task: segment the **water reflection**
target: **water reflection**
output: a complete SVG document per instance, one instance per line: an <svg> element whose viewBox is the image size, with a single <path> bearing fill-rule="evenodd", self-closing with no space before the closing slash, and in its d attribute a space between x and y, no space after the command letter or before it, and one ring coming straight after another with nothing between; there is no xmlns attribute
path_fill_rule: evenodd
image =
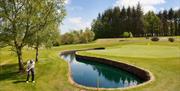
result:
<svg viewBox="0 0 180 91"><path fill-rule="evenodd" d="M142 81L132 74L129 73L123 70L104 64L102 64L95 62L94 62L83 60L76 60L75 55L71 54L67 54L69 55L63 55L62 58L63 58L70 63L72 73L72 77L75 82L79 84L92 87L96 87L111 88L124 87L133 86L138 84L142 82Z"/></svg>

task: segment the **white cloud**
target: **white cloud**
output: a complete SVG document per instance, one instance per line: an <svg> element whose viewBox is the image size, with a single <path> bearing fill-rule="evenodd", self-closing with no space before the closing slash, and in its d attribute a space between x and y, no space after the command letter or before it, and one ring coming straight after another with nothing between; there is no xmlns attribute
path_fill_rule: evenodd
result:
<svg viewBox="0 0 180 91"><path fill-rule="evenodd" d="M61 28L62 29L61 33L63 34L72 30L77 30L84 29L88 27L90 28L91 24L91 22L89 21L82 20L84 19L81 17L67 17L69 18L65 19L64 24Z"/></svg>
<svg viewBox="0 0 180 91"><path fill-rule="evenodd" d="M79 11L83 10L83 7L79 6L73 6L69 7L69 10L74 11L77 10L75 11Z"/></svg>
<svg viewBox="0 0 180 91"><path fill-rule="evenodd" d="M146 5L148 6L143 6L143 10L145 14L146 13L149 11L156 11L156 8L150 5Z"/></svg>
<svg viewBox="0 0 180 91"><path fill-rule="evenodd" d="M127 8L128 6L133 7L131 6L135 6L139 3L138 2L142 5L143 10L145 13L149 11L149 10L156 11L156 8L154 7L155 5L164 4L165 2L165 0L117 0L114 5L114 6L118 6L122 7L123 6Z"/></svg>
<svg viewBox="0 0 180 91"><path fill-rule="evenodd" d="M85 21L81 18L83 17L70 17L72 18L68 18L69 23L73 24L79 27L80 28L85 28L90 26L90 22Z"/></svg>
<svg viewBox="0 0 180 91"><path fill-rule="evenodd" d="M70 0L65 0L64 2L65 4L69 4L70 2Z"/></svg>
<svg viewBox="0 0 180 91"><path fill-rule="evenodd" d="M82 22L82 17L70 17L72 18L68 18L68 20L70 23L77 24L81 24Z"/></svg>
<svg viewBox="0 0 180 91"><path fill-rule="evenodd" d="M178 6L177 6L173 8L173 10L177 10L180 9L180 7Z"/></svg>

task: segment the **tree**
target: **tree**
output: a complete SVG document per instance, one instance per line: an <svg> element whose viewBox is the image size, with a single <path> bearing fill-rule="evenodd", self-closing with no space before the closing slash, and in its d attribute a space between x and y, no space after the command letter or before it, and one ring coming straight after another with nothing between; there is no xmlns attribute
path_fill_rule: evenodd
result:
<svg viewBox="0 0 180 91"><path fill-rule="evenodd" d="M119 35L121 32L121 28L120 27L121 25L119 21L120 21L120 14L121 12L119 7L115 7L113 10L112 14L113 15L108 17L112 17L112 21L111 25L112 29L111 28L111 33L113 37L119 37L118 33Z"/></svg>
<svg viewBox="0 0 180 91"><path fill-rule="evenodd" d="M120 29L119 30L118 36L124 34L122 33L126 32L126 28L128 28L126 26L127 22L126 24L127 20L127 13L125 7L123 6L121 10L120 17L119 15L120 20L118 21L119 23L120 28L119 26ZM122 37L124 36L119 36Z"/></svg>
<svg viewBox="0 0 180 91"><path fill-rule="evenodd" d="M176 11L175 12L174 17L174 21L175 33L176 37L178 35L180 35L180 9Z"/></svg>
<svg viewBox="0 0 180 91"><path fill-rule="evenodd" d="M65 33L65 34L61 36L61 44L74 44L83 43L87 43L93 41L94 37L94 33L88 28L84 29L86 30L75 30L71 32L67 33Z"/></svg>
<svg viewBox="0 0 180 91"><path fill-rule="evenodd" d="M176 35L180 35L180 10L179 8L176 12L175 10L175 17L174 15L175 19L175 26L176 24L175 29L175 33Z"/></svg>
<svg viewBox="0 0 180 91"><path fill-rule="evenodd" d="M94 40L94 32L93 32L88 28L86 28L83 34L82 34L85 40L85 44L86 43L90 42Z"/></svg>
<svg viewBox="0 0 180 91"><path fill-rule="evenodd" d="M70 33L65 33L65 34L61 36L61 44L73 44L74 38L73 40L73 35Z"/></svg>
<svg viewBox="0 0 180 91"><path fill-rule="evenodd" d="M41 28L44 30L39 29L41 30L37 30L37 32L32 36L30 37L34 37L33 38L29 40L28 45L28 46L33 47L36 51L35 59L37 63L38 62L39 48L39 47L43 47L41 46L48 48L50 48L57 39L57 38L61 37L59 36L60 34L58 29L58 25L57 27L56 23L52 23L54 24L45 25L47 26L45 28Z"/></svg>
<svg viewBox="0 0 180 91"><path fill-rule="evenodd" d="M30 41L27 43L31 46L34 47L36 51L36 56L35 58L37 63L38 59L38 51L40 46L45 45L47 47L48 47L52 46L53 42L59 34L58 30L58 26L60 22L61 22L65 15L64 3L62 1L58 1L54 0L55 1L45 1L37 4L42 7L37 9L37 13L36 14L38 15L37 20L38 21L34 22L37 26L33 29L37 32L32 36L33 38L31 39L33 40L29 39Z"/></svg>
<svg viewBox="0 0 180 91"><path fill-rule="evenodd" d="M30 40L33 40L34 37L32 37L36 34L39 27L37 26L43 26L39 20L41 16L42 20L46 18L44 16L42 19L41 15L45 14L40 12L41 10L46 11L46 7L45 9L42 5L46 5L46 6L52 3L54 4L53 6L58 6L57 4L61 3L62 5L59 7L57 8L63 8L63 6L64 0L59 0L61 1L55 0L48 1L46 0L0 0L0 19L2 20L1 24L0 35L1 42L6 44L7 46L11 46L13 50L14 51L15 51L18 57L19 71L20 72L24 72L24 68L22 56L22 51L23 47L29 44ZM53 9L60 13L57 9ZM54 3L57 2L59 3ZM56 7L52 7L54 8Z"/></svg>
<svg viewBox="0 0 180 91"><path fill-rule="evenodd" d="M91 30L95 33L95 39L99 38L103 38L104 34L102 34L103 32L102 28L103 30L103 23L101 22L101 18L96 19L98 20L93 20L92 24L91 28L92 26ZM101 17L101 16L100 15L100 17Z"/></svg>
<svg viewBox="0 0 180 91"><path fill-rule="evenodd" d="M173 35L174 35L174 28L173 24L174 20L174 10L171 8L168 13L168 17L170 25L170 34Z"/></svg>
<svg viewBox="0 0 180 91"><path fill-rule="evenodd" d="M141 9L141 5L139 4L138 3L137 8L131 7L133 8L129 7L127 9L124 7L123 6L121 10L119 7L115 7L112 9L106 9L104 13L100 14L99 15L97 19L93 21L92 26L92 30L95 34L95 39L100 38L113 38L124 37L122 36L124 32L130 32L134 35L138 37L139 36L143 36L144 34L143 14L143 13Z"/></svg>
<svg viewBox="0 0 180 91"><path fill-rule="evenodd" d="M132 18L132 12L131 7L128 7L127 10L127 14L128 20L127 18L127 23L128 27L127 25L126 28L127 32L131 32L133 30L132 27L133 27L132 24L133 26L132 20L133 16Z"/></svg>
<svg viewBox="0 0 180 91"><path fill-rule="evenodd" d="M164 11L159 13L160 14L155 14L154 12L150 12L144 15L142 10L141 7L140 3L138 3L136 7L127 7L129 8L122 7L121 9L118 7L113 7L115 8L105 10L103 13L98 15L97 19L93 20L92 27L91 25L92 29L91 29L95 34L95 39L100 38L113 38L124 37L122 36L124 32L128 32L132 34L132 35L136 37L140 37L147 36L147 34L148 34L152 36L155 34L159 36L177 35L180 34L179 31L180 27L179 29L180 24L179 22L180 18L179 15L179 11L174 11L173 9L167 10L169 11L165 10Z"/></svg>
<svg viewBox="0 0 180 91"><path fill-rule="evenodd" d="M25 19L28 20L29 20L30 17L28 16L22 16L28 12L25 12L28 6L28 2L27 2L23 0L16 1L14 0L1 0L0 3L1 14L0 17L2 20L1 32L0 33L1 41L5 43L10 46L12 46L18 57L19 69L20 72L23 72L24 70L24 68L22 58L22 48L26 45L25 41L27 37L26 37L29 32L29 30L24 28L27 28L27 26L22 26L26 24Z"/></svg>
<svg viewBox="0 0 180 91"><path fill-rule="evenodd" d="M143 18L143 13L140 3L138 3L136 10L136 19L135 17L136 23L135 22L136 26L135 31L136 31L134 35L138 37L143 36L144 36L144 31Z"/></svg>
<svg viewBox="0 0 180 91"><path fill-rule="evenodd" d="M161 23L161 30L160 28L161 32L162 33L164 34L161 34L165 36L170 35L179 35L178 28L179 30L179 23L180 25L179 21L180 17L178 11L179 13L179 9L177 10L173 10L172 8L169 10L164 10L161 14L161 11L158 15L159 19L160 17Z"/></svg>
<svg viewBox="0 0 180 91"><path fill-rule="evenodd" d="M178 28L178 14L179 13L175 12L174 17L174 26L175 30L174 28L175 32L174 30L176 37L178 34L178 30L177 32Z"/></svg>
<svg viewBox="0 0 180 91"><path fill-rule="evenodd" d="M167 10L164 10L163 13L161 20L163 24L163 28L162 28L164 32L165 37L166 36L169 35L168 24L167 20L168 20Z"/></svg>
<svg viewBox="0 0 180 91"><path fill-rule="evenodd" d="M144 18L146 25L146 32L147 34L151 34L151 36L154 36L155 34L158 35L159 33L160 19L155 15L153 11L149 11L144 17Z"/></svg>

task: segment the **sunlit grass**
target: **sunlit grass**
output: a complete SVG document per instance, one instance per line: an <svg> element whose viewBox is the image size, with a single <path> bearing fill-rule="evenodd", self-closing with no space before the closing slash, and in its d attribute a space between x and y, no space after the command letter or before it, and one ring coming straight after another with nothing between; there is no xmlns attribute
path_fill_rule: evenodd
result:
<svg viewBox="0 0 180 91"><path fill-rule="evenodd" d="M152 43L152 45L146 45L146 43L134 43L119 45L111 47L109 47L105 50L87 51L83 52L79 52L80 55L92 56L110 59L117 61L128 63L145 69L151 71L155 77L155 81L147 85L133 89L126 90L129 91L178 91L180 90L179 86L180 86L180 61L180 50L179 46L180 44L178 42L174 43L166 42L155 42L157 43Z"/></svg>
<svg viewBox="0 0 180 91"><path fill-rule="evenodd" d="M128 41L119 41L108 43L110 42L95 42L88 44L84 44L78 45L80 44L72 45L65 45L58 47L54 47L50 49L40 49L39 61L36 65L36 82L35 84L29 83L27 84L24 82L26 78L26 74L22 75L16 73L18 70L17 58L14 52L9 51L10 47L0 49L0 85L0 91L79 91L83 89L84 88L79 88L71 84L68 80L68 65L64 60L59 57L59 53L62 51L67 50L82 49L98 47L105 47L107 48L106 52L111 54L108 54L100 52L96 53L82 52L81 55L95 56L112 59L119 61L121 61L135 65L149 70L153 73L156 79L155 81L147 85L140 87L128 90L126 91L179 91L180 81L179 83L180 77L180 70L179 72L180 66L180 58L176 56L172 58L172 56L177 55L176 53L180 47L180 43L178 42L171 43L167 41L155 42L148 41L146 40L142 42L144 38L140 40ZM126 50L128 54L129 53L133 50L135 54L137 48L141 48L141 46L143 50L139 49L139 53L143 52L148 50L152 52L161 51L169 51L167 54L164 52L160 55L163 58L151 58L139 57L141 58L135 57L123 57L119 56L118 52L121 52L122 56L124 52L119 50ZM34 50L29 48L25 48L23 51L23 57L25 64L28 59L36 58L35 57L35 52ZM171 58L163 57L171 54ZM151 47L152 45L152 48L147 46L149 42ZM142 56L144 55L139 55Z"/></svg>
<svg viewBox="0 0 180 91"><path fill-rule="evenodd" d="M50 49L40 49L39 61L40 62L36 63L35 79L36 83L35 84L31 83L25 83L26 78L26 74L22 75L18 74L17 71L18 71L17 56L13 52L9 50L10 48L11 47L4 48L0 50L1 55L0 56L0 91L78 91L82 89L74 86L68 81L68 65L64 60L59 57L59 53L65 50L84 49L98 47L103 47L115 45L117 43L113 44L107 44L109 43L99 44L92 43L90 44L86 44L66 45L58 47L54 47ZM28 59L34 59L35 57L35 53L34 49L28 48L24 48L23 53L23 60L25 64Z"/></svg>
<svg viewBox="0 0 180 91"><path fill-rule="evenodd" d="M152 45L148 44L146 45L126 45L119 47L111 48L104 50L95 50L87 51L87 52L95 54L109 55L111 56L126 57L135 57L140 58L138 57L143 58L163 58L176 57L180 57L180 48L173 46L164 46Z"/></svg>

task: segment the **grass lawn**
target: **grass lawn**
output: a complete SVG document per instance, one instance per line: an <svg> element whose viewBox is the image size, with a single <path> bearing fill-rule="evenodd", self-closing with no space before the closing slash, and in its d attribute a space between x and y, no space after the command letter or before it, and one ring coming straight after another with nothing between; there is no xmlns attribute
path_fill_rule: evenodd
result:
<svg viewBox="0 0 180 91"><path fill-rule="evenodd" d="M155 81L151 83L144 86L132 89L126 91L180 91L180 53L179 55L180 47L180 43L178 42L171 43L166 41L156 42L145 41L141 38L139 41L135 40L137 42L129 41L117 41L109 43L110 42L101 42L100 40L93 43L88 44L74 45L69 45L57 47L54 47L50 49L40 49L40 61L36 65L36 84L30 83L25 83L26 75L17 74L18 67L17 62L17 58L14 53L12 53L8 47L6 48L0 49L0 91L79 91L84 88L79 88L71 84L68 80L68 64L64 60L59 57L59 53L64 50L80 49L98 47L105 47L108 49L101 51L95 51L79 52L83 55L96 56L121 61L135 65L151 71L155 77ZM23 53L24 53L23 57L25 62L30 58L34 58L36 52L32 49L24 48Z"/></svg>
<svg viewBox="0 0 180 91"><path fill-rule="evenodd" d="M133 44L129 45L119 46L115 48L111 48L106 50L94 50L88 51L88 53L99 54L114 56L119 57L128 57L143 58L167 58L180 57L180 51L178 47L174 46L170 47L172 46L152 45L149 44L145 45L131 45Z"/></svg>
<svg viewBox="0 0 180 91"><path fill-rule="evenodd" d="M110 59L114 59L113 60L127 63L143 68L152 72L155 78L155 80L149 84L145 85L146 86L139 87L132 89L126 90L129 91L180 91L180 47L180 43L178 42L174 43L164 42L145 42L137 43L120 44L116 46L110 47L109 47L105 50L97 50L89 51L79 52L80 55L92 56ZM150 43L150 45L147 44Z"/></svg>
<svg viewBox="0 0 180 91"><path fill-rule="evenodd" d="M69 70L68 69L68 65L64 60L59 57L59 53L64 50L84 49L85 48L104 47L116 45L118 43L108 44L109 43L101 44L92 43L90 44L72 45L68 45L64 46L56 47L49 49L41 49L39 54L39 61L40 62L36 63L36 67L35 78L36 82L35 84L31 83L25 83L26 77L25 73L24 75L17 74L18 69L17 58L13 52L11 52L9 47L1 49L0 50L0 91L79 91L83 89L81 88L75 87L74 85L70 84L70 82L68 80L68 74ZM35 51L31 49L25 48L24 47L23 53L24 55L23 56L25 64L28 59L36 57L35 56Z"/></svg>

